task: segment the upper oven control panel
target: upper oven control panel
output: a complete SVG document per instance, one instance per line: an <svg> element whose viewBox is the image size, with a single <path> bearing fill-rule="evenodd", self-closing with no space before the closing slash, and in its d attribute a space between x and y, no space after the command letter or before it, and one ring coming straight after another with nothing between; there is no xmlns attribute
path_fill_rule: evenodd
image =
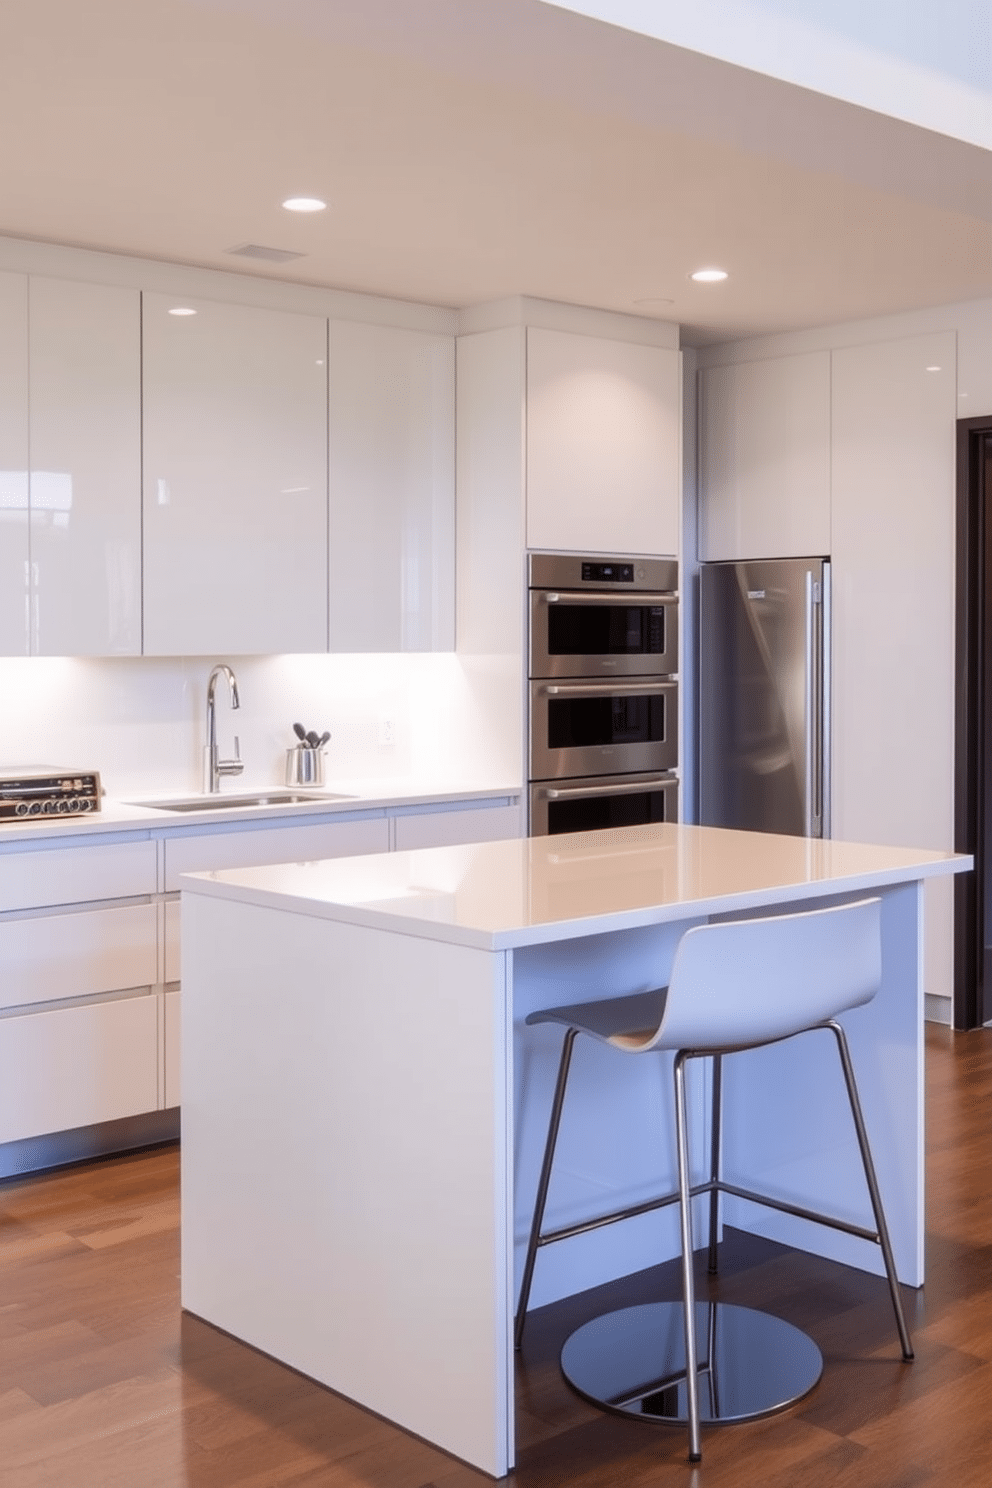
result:
<svg viewBox="0 0 992 1488"><path fill-rule="evenodd" d="M537 589L593 590L619 592L655 591L675 596L678 589L678 564L676 559L632 558L571 554L535 554L529 555L529 588Z"/></svg>

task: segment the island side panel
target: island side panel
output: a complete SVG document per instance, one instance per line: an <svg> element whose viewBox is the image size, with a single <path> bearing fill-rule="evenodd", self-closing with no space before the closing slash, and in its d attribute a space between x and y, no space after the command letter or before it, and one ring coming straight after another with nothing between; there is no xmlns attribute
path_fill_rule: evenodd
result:
<svg viewBox="0 0 992 1488"><path fill-rule="evenodd" d="M725 1062L724 1174L729 1180L873 1228L871 1209L834 1039L828 1032L816 1032L776 1045L729 1057ZM916 882L874 891L882 896L883 982L873 1002L843 1015L900 1280L911 1287L924 1284L924 1171L923 884ZM722 1200L724 1222L866 1270L884 1273L879 1246L730 1197Z"/></svg>
<svg viewBox="0 0 992 1488"><path fill-rule="evenodd" d="M510 1317L509 1041L506 956L184 891L183 900L183 1307L498 1477L513 1465Z"/></svg>

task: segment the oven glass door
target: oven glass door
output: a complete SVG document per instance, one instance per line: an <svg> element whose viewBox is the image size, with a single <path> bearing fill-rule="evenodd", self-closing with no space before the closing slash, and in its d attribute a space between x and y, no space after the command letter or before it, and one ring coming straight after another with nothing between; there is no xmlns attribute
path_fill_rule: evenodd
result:
<svg viewBox="0 0 992 1488"><path fill-rule="evenodd" d="M676 594L657 593L622 596L610 593L531 590L531 644L530 673L532 677L672 675L678 671L678 602Z"/></svg>
<svg viewBox="0 0 992 1488"><path fill-rule="evenodd" d="M669 770L677 766L678 684L674 680L606 683L536 681L531 683L531 741L530 776L531 780Z"/></svg>
<svg viewBox="0 0 992 1488"><path fill-rule="evenodd" d="M664 822L675 822L678 818L678 780L674 777L647 774L621 778L611 776L532 786L530 794L530 835L551 835Z"/></svg>

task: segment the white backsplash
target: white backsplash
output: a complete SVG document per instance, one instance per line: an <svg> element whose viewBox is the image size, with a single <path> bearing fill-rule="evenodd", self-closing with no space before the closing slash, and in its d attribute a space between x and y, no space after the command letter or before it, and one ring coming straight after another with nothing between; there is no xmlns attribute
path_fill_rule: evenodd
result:
<svg viewBox="0 0 992 1488"><path fill-rule="evenodd" d="M224 781L221 789L260 788L284 782L286 750L296 742L291 723L331 733L326 760L326 783L386 780L450 788L519 784L521 773L521 692L518 663L512 658L461 657L447 654L229 657L240 689L241 708L232 714L223 682L217 688L217 730L222 756L230 757L237 733L246 770L241 777ZM0 765L47 765L100 770L107 794L118 799L200 790L207 681L214 659L150 658L146 659L0 658L0 684L4 701L0 724Z"/></svg>

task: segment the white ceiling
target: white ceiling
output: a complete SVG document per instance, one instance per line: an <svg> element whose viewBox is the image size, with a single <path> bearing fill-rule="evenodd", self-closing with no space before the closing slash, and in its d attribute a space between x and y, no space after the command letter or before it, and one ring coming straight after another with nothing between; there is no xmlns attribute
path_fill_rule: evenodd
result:
<svg viewBox="0 0 992 1488"><path fill-rule="evenodd" d="M461 307L520 293L678 321L690 343L992 296L992 153L531 0L86 0L0 4L0 233ZM281 267L231 258L224 250L248 242L304 254ZM304 219L281 210L289 194L318 194L330 210ZM690 283L689 271L712 262L730 270L730 281L711 288Z"/></svg>

